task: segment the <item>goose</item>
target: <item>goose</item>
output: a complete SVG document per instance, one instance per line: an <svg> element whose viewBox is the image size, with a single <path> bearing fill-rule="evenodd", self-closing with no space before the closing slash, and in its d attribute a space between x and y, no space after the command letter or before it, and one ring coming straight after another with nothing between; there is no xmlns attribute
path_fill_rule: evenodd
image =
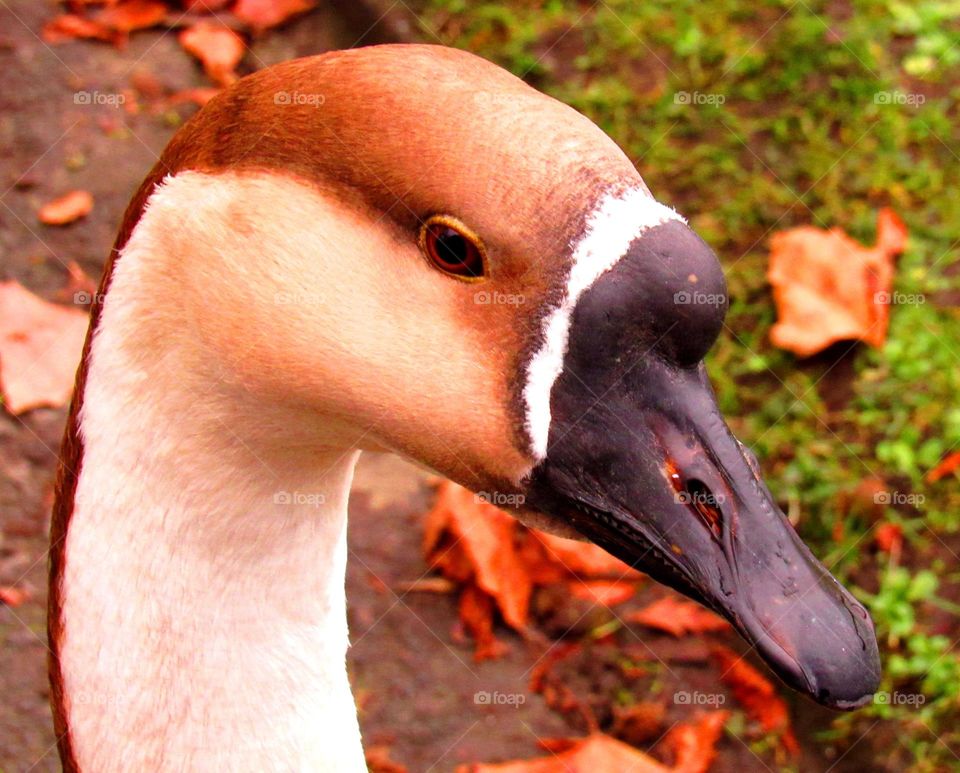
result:
<svg viewBox="0 0 960 773"><path fill-rule="evenodd" d="M871 617L805 547L763 483L756 458L727 428L713 395L702 360L723 327L727 290L717 257L676 211L655 200L626 154L588 119L484 59L445 47L385 44L286 62L245 77L210 102L177 132L129 204L96 299L62 448L51 534L49 632L52 705L60 756L67 771L365 771L360 734L345 663L348 641L345 592L347 501L354 467L362 450L399 453L475 491L498 492L524 523L587 540L725 616L787 684L826 706L849 710L868 702L880 679L878 651Z"/></svg>

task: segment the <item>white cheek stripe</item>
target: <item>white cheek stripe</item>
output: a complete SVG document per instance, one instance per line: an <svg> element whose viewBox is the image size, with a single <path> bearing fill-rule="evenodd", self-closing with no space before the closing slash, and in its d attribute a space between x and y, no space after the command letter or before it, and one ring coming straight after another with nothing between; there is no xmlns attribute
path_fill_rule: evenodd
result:
<svg viewBox="0 0 960 773"><path fill-rule="evenodd" d="M546 457L551 416L550 399L553 386L563 369L573 312L580 297L600 276L615 265L625 254L630 244L650 228L674 220L685 223L684 218L671 208L655 200L645 188L632 188L625 191L606 194L587 221L585 232L573 250L572 263L565 294L559 306L549 312L543 322L543 346L530 359L523 395L526 408L526 428L537 463Z"/></svg>

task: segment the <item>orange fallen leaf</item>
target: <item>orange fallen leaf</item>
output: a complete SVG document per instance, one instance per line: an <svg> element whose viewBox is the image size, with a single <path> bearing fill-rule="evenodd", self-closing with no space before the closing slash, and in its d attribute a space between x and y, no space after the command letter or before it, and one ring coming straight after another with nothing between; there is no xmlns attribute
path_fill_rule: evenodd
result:
<svg viewBox="0 0 960 773"><path fill-rule="evenodd" d="M940 463L927 473L926 477L926 481L930 483L934 483L956 471L960 466L960 451L955 451L943 459Z"/></svg>
<svg viewBox="0 0 960 773"><path fill-rule="evenodd" d="M772 683L740 656L728 648L717 645L711 649L711 654L721 671L720 678L723 683L728 686L751 720L757 722L765 733L778 738L784 749L793 756L800 750L792 730L788 710L785 702L779 695Z"/></svg>
<svg viewBox="0 0 960 773"><path fill-rule="evenodd" d="M229 5L232 0L182 0L184 9L188 11L194 11L204 13L210 13L218 11Z"/></svg>
<svg viewBox="0 0 960 773"><path fill-rule="evenodd" d="M612 706L614 721L610 733L619 739L636 746L647 744L661 737L667 708L661 703L650 701L640 701L623 707L615 702Z"/></svg>
<svg viewBox="0 0 960 773"><path fill-rule="evenodd" d="M495 600L505 622L519 631L526 626L532 584L514 545L514 535L519 523L514 518L485 502L465 488L446 481L439 487L436 502L427 517L424 538L424 549L429 561L443 570L450 578L462 582L471 578L478 587ZM458 552L466 559L468 576L464 577L465 566L459 559ZM440 539L446 532L453 542Z"/></svg>
<svg viewBox="0 0 960 773"><path fill-rule="evenodd" d="M670 769L644 753L607 735L596 733L581 739L546 744L552 755L535 759L494 764L483 764L461 765L456 768L456 773L618 773L623 770L632 773L669 773Z"/></svg>
<svg viewBox="0 0 960 773"><path fill-rule="evenodd" d="M898 524L886 522L877 526L874 537L876 544L880 550L888 553L899 552L902 546L903 538L902 528Z"/></svg>
<svg viewBox="0 0 960 773"><path fill-rule="evenodd" d="M565 538L538 531L531 530L534 540L543 546L547 561L575 574L582 576L640 580L643 575L598 546L591 543Z"/></svg>
<svg viewBox="0 0 960 773"><path fill-rule="evenodd" d="M627 616L626 620L663 631L677 637L692 633L706 633L728 631L730 627L726 620L695 602L674 596L666 596Z"/></svg>
<svg viewBox="0 0 960 773"><path fill-rule="evenodd" d="M29 598L29 594L25 590L10 586L0 586L0 603L9 607L17 607L24 603Z"/></svg>
<svg viewBox="0 0 960 773"><path fill-rule="evenodd" d="M631 598L636 592L636 586L633 582L613 580L581 580L577 579L566 582L571 595L582 600L606 606L613 606L624 602Z"/></svg>
<svg viewBox="0 0 960 773"><path fill-rule="evenodd" d="M167 104L174 105L186 102L190 102L202 107L214 97L218 95L223 89L214 87L197 87L176 92L170 95L167 99Z"/></svg>
<svg viewBox="0 0 960 773"><path fill-rule="evenodd" d="M43 223L49 225L65 225L85 216L92 210L94 202L92 195L86 190L74 190L43 205L38 213L38 219Z"/></svg>
<svg viewBox="0 0 960 773"><path fill-rule="evenodd" d="M237 80L237 76L234 71L244 54L245 46L241 37L229 27L203 19L180 33L179 40L184 49L200 60L208 76L218 84L226 86Z"/></svg>
<svg viewBox="0 0 960 773"><path fill-rule="evenodd" d="M811 356L838 341L858 339L876 347L882 346L886 337L894 269L893 258L905 249L907 234L906 226L892 210L885 208L878 213L877 240L873 247L864 247L837 228L827 230L806 226L779 232L773 236L768 275L777 308L778 321L771 330L771 340L777 346L803 357Z"/></svg>
<svg viewBox="0 0 960 773"><path fill-rule="evenodd" d="M839 543L843 541L846 533L846 525L842 516L838 516L834 522L831 531L831 537L833 541Z"/></svg>
<svg viewBox="0 0 960 773"><path fill-rule="evenodd" d="M96 39L121 44L125 42L128 34L133 31L157 26L164 21L169 10L165 4L159 0L121 0L121 2L109 3L91 19L78 14L63 14L45 23L41 33L43 40L48 43L59 43L75 39Z"/></svg>
<svg viewBox="0 0 960 773"><path fill-rule="evenodd" d="M496 639L493 632L493 612L494 598L473 584L466 586L460 595L459 612L459 617L464 626L476 642L474 657L477 662L498 657L507 651L506 645Z"/></svg>
<svg viewBox="0 0 960 773"><path fill-rule="evenodd" d="M232 9L234 15L257 32L282 24L293 16L311 9L316 5L316 0L239 0Z"/></svg>
<svg viewBox="0 0 960 773"><path fill-rule="evenodd" d="M472 587L479 589L494 602L505 623L520 632L527 626L531 593L535 586L571 582L581 587L572 593L585 593L592 602L615 603L633 591L625 586L638 580L642 575L593 545L543 534L524 527L517 520L466 489L450 482L442 482L438 488L436 500L425 518L423 548L429 564L466 591ZM468 622L461 606L461 618L470 632L485 631L486 621L480 624L480 614L488 607L492 616L494 605L480 605L476 599L470 599L469 609L474 618ZM607 583L583 590L585 580L604 579ZM477 643L484 656L494 651Z"/></svg>
<svg viewBox="0 0 960 773"><path fill-rule="evenodd" d="M7 410L15 415L37 407L62 405L70 398L88 324L88 315L77 309L64 307L44 301L15 281L0 282L0 385Z"/></svg>
<svg viewBox="0 0 960 773"><path fill-rule="evenodd" d="M121 33L128 33L136 30L145 29L159 25L166 18L168 11L167 6L158 0L126 0L106 7L96 15L95 21L103 26Z"/></svg>
<svg viewBox="0 0 960 773"><path fill-rule="evenodd" d="M722 733L724 726L730 715L729 711L719 710L703 714L693 722L675 726L666 736L665 743L674 750L675 763L672 769L675 773L707 773L716 756L716 745Z"/></svg>
<svg viewBox="0 0 960 773"><path fill-rule="evenodd" d="M446 578L438 577L426 577L414 581L397 583L396 589L403 593L414 592L421 592L439 594L449 594L456 590L456 585Z"/></svg>
<svg viewBox="0 0 960 773"><path fill-rule="evenodd" d="M365 760L368 767L369 773L407 773L408 770L406 766L395 762L391 759L389 747L384 745L374 745L365 749Z"/></svg>
<svg viewBox="0 0 960 773"><path fill-rule="evenodd" d="M110 29L90 19L74 14L63 14L52 19L44 24L41 31L41 36L44 42L51 44L57 44L76 39L87 39L114 40L116 36Z"/></svg>

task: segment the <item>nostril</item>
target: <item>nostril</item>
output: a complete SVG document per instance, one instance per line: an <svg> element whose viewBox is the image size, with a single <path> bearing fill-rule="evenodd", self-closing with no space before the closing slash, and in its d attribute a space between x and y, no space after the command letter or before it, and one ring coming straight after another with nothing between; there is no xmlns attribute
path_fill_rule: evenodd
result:
<svg viewBox="0 0 960 773"><path fill-rule="evenodd" d="M695 478L686 479L683 488L683 501L694 509L716 538L721 539L723 531L723 519L719 499L703 481Z"/></svg>

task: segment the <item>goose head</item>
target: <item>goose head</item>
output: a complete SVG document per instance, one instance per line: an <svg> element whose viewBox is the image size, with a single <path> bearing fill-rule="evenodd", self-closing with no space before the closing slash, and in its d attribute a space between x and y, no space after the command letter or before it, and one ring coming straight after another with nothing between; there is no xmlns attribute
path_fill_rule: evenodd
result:
<svg viewBox="0 0 960 773"><path fill-rule="evenodd" d="M527 524L595 542L628 563L727 618L786 683L827 706L850 709L866 702L878 686L880 660L870 616L806 548L764 484L757 460L730 432L718 408L702 361L724 326L728 292L717 256L678 213L655 199L626 155L591 121L492 64L461 51L428 46L381 46L285 63L248 77L214 100L177 134L128 215L174 202L178 181L200 174L221 186L179 207L176 227L191 236L183 252L219 254L223 262L184 260L155 278L159 293L175 272L177 307L189 321L189 342L200 370L213 361L249 408L231 418L237 430L254 415L250 438L280 431L289 448L338 443L345 448L391 450L425 465L477 492L497 492ZM238 267L231 256L255 250L258 255Z"/></svg>

